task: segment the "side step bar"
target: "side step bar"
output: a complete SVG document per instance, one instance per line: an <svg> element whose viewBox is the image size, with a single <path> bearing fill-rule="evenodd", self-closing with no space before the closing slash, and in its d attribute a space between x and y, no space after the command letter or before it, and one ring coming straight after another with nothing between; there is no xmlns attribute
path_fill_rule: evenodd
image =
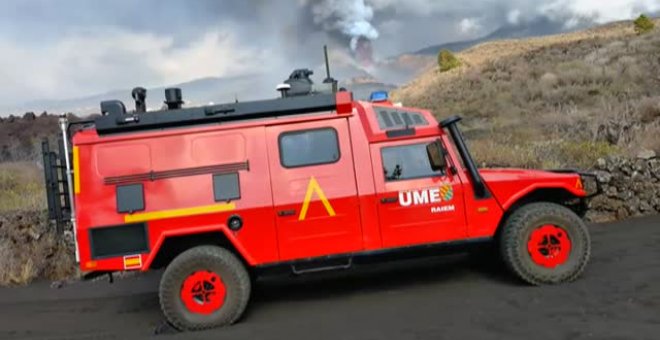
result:
<svg viewBox="0 0 660 340"><path fill-rule="evenodd" d="M334 261L318 263L304 263L292 264L291 266L292 274L299 275L322 272L326 271L341 270L345 270L351 268L353 264L353 257L349 257L345 259L339 259Z"/></svg>

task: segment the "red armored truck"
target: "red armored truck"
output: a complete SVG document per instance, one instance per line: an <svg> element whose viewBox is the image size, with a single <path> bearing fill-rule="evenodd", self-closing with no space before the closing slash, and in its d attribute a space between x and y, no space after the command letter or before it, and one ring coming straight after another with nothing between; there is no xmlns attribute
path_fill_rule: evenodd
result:
<svg viewBox="0 0 660 340"><path fill-rule="evenodd" d="M383 93L375 93L370 101L354 101L351 93L336 89L336 82L315 90L308 77L311 72L297 72L280 88L281 99L184 108L180 89L166 89L166 109L146 112L145 89L135 89L136 111L128 112L119 100L101 103L102 115L94 120L71 122L62 117L63 142L58 155L43 146L50 217L72 222L80 270L94 273L165 268L158 293L163 312L170 324L182 330L196 330L232 324L240 318L249 302L252 279L275 268L298 274L342 268L379 259L415 254L429 255L454 246L495 242L505 263L516 276L533 285L560 283L577 279L587 263L590 253L589 233L582 219L589 195L582 184L588 175L574 172L507 169L478 169L464 141L455 115L438 122L428 110L393 105Z"/></svg>

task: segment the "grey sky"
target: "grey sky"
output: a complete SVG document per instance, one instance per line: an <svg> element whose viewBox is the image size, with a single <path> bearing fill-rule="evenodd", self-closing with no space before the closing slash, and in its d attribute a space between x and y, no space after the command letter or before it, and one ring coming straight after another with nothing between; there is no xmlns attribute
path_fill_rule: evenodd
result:
<svg viewBox="0 0 660 340"><path fill-rule="evenodd" d="M319 48L325 43L347 49L350 39L332 23L323 23L313 19L314 7L330 10L360 1L372 13L369 22L380 34L373 44L376 57L381 58L443 42L473 38L487 33L504 24L544 16L570 25L581 19L600 23L634 17L641 12L655 12L660 10L660 0L508 0L504 1L482 0L251 0L119 0L107 1L73 0L1 0L0 10L0 100L7 106L35 99L79 97L136 85L153 86L176 83L209 76L230 76L277 71L284 76L295 66L309 66L317 61ZM324 20L338 20L339 12L323 16Z"/></svg>

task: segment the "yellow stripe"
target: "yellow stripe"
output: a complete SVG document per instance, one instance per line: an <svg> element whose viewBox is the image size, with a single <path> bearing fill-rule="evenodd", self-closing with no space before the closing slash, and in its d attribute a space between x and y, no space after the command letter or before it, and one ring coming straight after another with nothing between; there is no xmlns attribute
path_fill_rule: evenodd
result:
<svg viewBox="0 0 660 340"><path fill-rule="evenodd" d="M219 204L213 205L179 209L139 213L126 215L124 217L126 223L135 222L141 222L162 219L197 215L220 212L230 211L235 209L235 203L226 203L224 204Z"/></svg>
<svg viewBox="0 0 660 340"><path fill-rule="evenodd" d="M74 180L73 178L74 184L74 193L79 195L80 191L80 172L79 174L80 169L79 162L79 147L74 145L73 150L73 170Z"/></svg>

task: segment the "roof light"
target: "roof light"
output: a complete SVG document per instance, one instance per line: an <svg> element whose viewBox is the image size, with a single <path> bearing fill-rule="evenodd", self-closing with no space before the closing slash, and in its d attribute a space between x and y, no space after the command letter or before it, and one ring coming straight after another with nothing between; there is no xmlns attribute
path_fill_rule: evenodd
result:
<svg viewBox="0 0 660 340"><path fill-rule="evenodd" d="M370 101L373 102L383 102L388 100L388 92L386 91L374 91L376 92L372 92L370 96Z"/></svg>

